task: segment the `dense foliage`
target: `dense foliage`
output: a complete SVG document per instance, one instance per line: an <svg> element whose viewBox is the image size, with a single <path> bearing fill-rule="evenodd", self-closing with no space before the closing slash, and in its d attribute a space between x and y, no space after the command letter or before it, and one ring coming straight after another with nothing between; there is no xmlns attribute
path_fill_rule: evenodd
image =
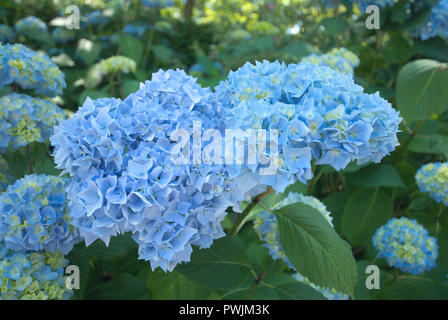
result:
<svg viewBox="0 0 448 320"><path fill-rule="evenodd" d="M0 299L448 299L448 92L448 0L380 1L340 0L114 0L110 1L0 0ZM233 151L229 157L220 139L230 132L255 132L255 136L234 137L244 151L255 152L255 163ZM367 6L374 4L380 9L380 29L366 28ZM80 289L66 288L68 264L80 269ZM66 27L70 4L81 10L79 29ZM369 265L379 267L379 288L368 289Z"/></svg>

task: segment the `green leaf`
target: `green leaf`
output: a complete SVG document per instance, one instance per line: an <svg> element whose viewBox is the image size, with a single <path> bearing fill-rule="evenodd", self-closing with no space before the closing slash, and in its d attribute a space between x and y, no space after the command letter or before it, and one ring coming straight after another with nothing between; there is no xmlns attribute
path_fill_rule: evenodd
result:
<svg viewBox="0 0 448 320"><path fill-rule="evenodd" d="M280 49L280 52L288 54L295 57L301 58L308 55L312 53L316 53L319 51L318 50L308 43L303 41L297 40Z"/></svg>
<svg viewBox="0 0 448 320"><path fill-rule="evenodd" d="M210 291L199 287L190 280L177 271L166 273L159 269L158 269L153 272L149 272L146 279L146 283L150 291L150 298L157 300L188 300L205 299L210 295Z"/></svg>
<svg viewBox="0 0 448 320"><path fill-rule="evenodd" d="M336 290L353 296L356 277L356 266L349 244L342 240L321 213L315 209L309 206L300 203L296 203L274 211L278 221L280 241L285 252L289 260L298 272L305 276L313 283L322 287L335 288Z"/></svg>
<svg viewBox="0 0 448 320"><path fill-rule="evenodd" d="M298 281L290 276L284 275L278 275L266 283L267 286L272 286L277 292L281 300L325 300L324 296L310 286L302 283Z"/></svg>
<svg viewBox="0 0 448 320"><path fill-rule="evenodd" d="M140 82L136 80L129 79L125 79L123 82L122 86L123 90L123 94L126 96L138 90L140 85Z"/></svg>
<svg viewBox="0 0 448 320"><path fill-rule="evenodd" d="M110 246L106 246L105 243L100 240L96 240L94 243L90 244L87 248L87 254L92 257L103 259L108 259L113 258L119 256L123 256L133 249L137 248L137 244L135 242L132 238L130 233L125 233L111 238L109 245Z"/></svg>
<svg viewBox="0 0 448 320"><path fill-rule="evenodd" d="M80 39L77 46L76 53L85 63L85 64L89 65L93 64L97 60L100 55L102 48L101 44L92 41L87 39Z"/></svg>
<svg viewBox="0 0 448 320"><path fill-rule="evenodd" d="M156 58L161 61L165 63L169 63L171 60L173 53L172 49L168 47L161 45L154 45L152 48L152 50Z"/></svg>
<svg viewBox="0 0 448 320"><path fill-rule="evenodd" d="M393 205L391 200L387 193L379 188L373 189L362 189L355 192L350 196L345 207L341 222L341 227L344 234L353 246L364 245L368 242L370 242L376 229L384 224L393 217Z"/></svg>
<svg viewBox="0 0 448 320"><path fill-rule="evenodd" d="M440 38L432 38L425 41L415 41L415 48L416 52L426 56L427 57L432 59L436 59L442 61L448 61L448 55L446 54L448 51L448 43Z"/></svg>
<svg viewBox="0 0 448 320"><path fill-rule="evenodd" d="M328 18L324 19L321 21L321 25L325 27L326 32L330 35L334 36L335 35L339 35L346 31L349 26L348 22L342 18L338 18L334 17L336 18Z"/></svg>
<svg viewBox="0 0 448 320"><path fill-rule="evenodd" d="M210 290L228 290L240 287L247 283L255 280L256 276L249 260L242 249L239 246L235 240L229 237L225 237L215 241L210 249L194 250L189 263L177 266L176 270L195 283L200 286Z"/></svg>
<svg viewBox="0 0 448 320"><path fill-rule="evenodd" d="M103 300L101 299L120 300L124 299L131 300L146 300L149 295L149 291L143 282L140 281L135 277L127 273L123 273L115 277L110 281L101 284L91 288L86 294L86 299L90 299Z"/></svg>
<svg viewBox="0 0 448 320"><path fill-rule="evenodd" d="M431 300L435 299L440 300L444 300L448 299L448 287L445 283L436 281L421 275L401 275L396 279L382 289L379 296L384 299L417 300Z"/></svg>
<svg viewBox="0 0 448 320"><path fill-rule="evenodd" d="M416 120L423 119L427 119L434 115L438 115L448 109L448 78L448 65L432 60L416 60L405 65L400 71L398 75L396 96L397 100L397 105L401 115L409 125Z"/></svg>
<svg viewBox="0 0 448 320"><path fill-rule="evenodd" d="M356 185L366 187L397 187L406 188L398 172L392 165L388 164L380 164L378 165L372 165L365 168L355 173L350 176L351 181Z"/></svg>
<svg viewBox="0 0 448 320"><path fill-rule="evenodd" d="M437 134L431 135L416 135L409 145L407 149L412 152L419 153L425 153L442 155L448 158L448 150L446 147L448 144L448 137L443 135Z"/></svg>
<svg viewBox="0 0 448 320"><path fill-rule="evenodd" d="M132 59L138 64L140 61L142 57L143 53L143 46L140 40L139 39L132 36L122 35L119 39L119 47L120 51L123 55Z"/></svg>
<svg viewBox="0 0 448 320"><path fill-rule="evenodd" d="M413 56L414 52L413 47L409 43L400 33L395 33L391 35L390 39L386 45L383 52L385 58L391 62L399 64L407 61Z"/></svg>

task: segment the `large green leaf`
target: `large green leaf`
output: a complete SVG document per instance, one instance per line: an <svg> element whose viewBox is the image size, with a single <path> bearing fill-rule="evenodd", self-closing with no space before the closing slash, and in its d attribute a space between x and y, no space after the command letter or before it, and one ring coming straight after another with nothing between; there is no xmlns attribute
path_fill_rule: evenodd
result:
<svg viewBox="0 0 448 320"><path fill-rule="evenodd" d="M385 191L378 188L373 189L362 189L357 191L350 196L345 207L341 222L342 231L353 246L364 245L371 240L376 229L384 224L393 217L393 206L392 201Z"/></svg>
<svg viewBox="0 0 448 320"><path fill-rule="evenodd" d="M296 203L274 211L278 221L280 241L285 252L289 260L298 272L307 277L311 282L323 287L334 288L339 291L353 296L356 277L356 264L349 245L343 240L338 235L321 213L312 207L300 203Z"/></svg>
<svg viewBox="0 0 448 320"><path fill-rule="evenodd" d="M397 82L397 93L396 91L397 104L403 118L410 124L415 120L426 119L434 115L438 115L448 109L448 64L442 63L432 60L416 60L405 65L399 72Z"/></svg>
<svg viewBox="0 0 448 320"><path fill-rule="evenodd" d="M103 259L108 259L120 256L126 255L131 249L136 249L137 245L135 241L131 237L130 232L125 234L120 235L111 238L109 245L107 247L101 240L97 240L93 243L87 247L87 254L92 257Z"/></svg>
<svg viewBox="0 0 448 320"><path fill-rule="evenodd" d="M300 58L309 55L309 54L318 52L318 50L308 43L303 41L297 40L280 49L280 52L284 53Z"/></svg>
<svg viewBox="0 0 448 320"><path fill-rule="evenodd" d="M324 19L321 21L321 25L325 27L326 32L330 35L339 35L343 33L349 26L348 22L345 20L341 18L333 17L335 18L328 18Z"/></svg>
<svg viewBox="0 0 448 320"><path fill-rule="evenodd" d="M119 39L119 47L120 51L123 55L132 59L138 64L140 61L142 57L143 53L143 46L140 40L139 39L132 36L128 36L122 35Z"/></svg>
<svg viewBox="0 0 448 320"><path fill-rule="evenodd" d="M431 135L419 135L415 136L409 145L407 149L410 151L418 153L425 153L442 155L448 158L448 148L446 147L448 144L448 137L444 135L438 134Z"/></svg>
<svg viewBox="0 0 448 320"><path fill-rule="evenodd" d="M377 187L381 186L386 187L399 187L404 188L406 187L403 182L398 172L392 165L388 164L381 164L377 165L372 165L365 168L355 173L350 176L350 180L356 185L366 187Z"/></svg>
<svg viewBox="0 0 448 320"><path fill-rule="evenodd" d="M194 250L189 263L177 266L176 270L192 281L196 284L210 290L215 290L219 289L226 290L243 286L243 285L254 281L256 277L255 273L248 258L235 240L229 237L225 237L215 241L210 249Z"/></svg>
<svg viewBox="0 0 448 320"><path fill-rule="evenodd" d="M207 290L196 285L189 279L180 273L176 271L165 273L160 268L152 272L149 272L146 279L146 283L151 293L150 295L151 299L162 300L176 300L180 299L182 300L205 299L210 295L210 291Z"/></svg>
<svg viewBox="0 0 448 320"><path fill-rule="evenodd" d="M149 296L149 291L143 282L140 281L135 277L128 273L122 273L115 277L110 281L96 285L86 292L86 299L99 299L122 300L124 299L129 300L146 300Z"/></svg>
<svg viewBox="0 0 448 320"><path fill-rule="evenodd" d="M448 288L447 284L426 277L422 275L401 275L387 285L380 291L379 296L384 299L418 300L448 299Z"/></svg>

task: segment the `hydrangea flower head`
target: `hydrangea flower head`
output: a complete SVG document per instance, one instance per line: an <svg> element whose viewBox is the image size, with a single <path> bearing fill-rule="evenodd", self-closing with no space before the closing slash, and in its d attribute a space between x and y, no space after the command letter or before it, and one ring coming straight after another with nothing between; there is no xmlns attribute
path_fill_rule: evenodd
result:
<svg viewBox="0 0 448 320"><path fill-rule="evenodd" d="M132 73L136 71L136 65L135 61L129 58L122 56L115 56L102 60L99 64L99 70L104 74L111 74L119 72L128 73L132 72Z"/></svg>
<svg viewBox="0 0 448 320"><path fill-rule="evenodd" d="M285 253L280 242L279 229L277 220L274 214L263 209L258 215L254 223L255 229L264 243L263 246L269 249L269 253L274 260L280 259L285 262L288 267L294 270L293 266L290 262ZM309 206L315 209L322 214L331 226L333 227L331 213L326 210L326 206L316 198L296 193L289 193L288 196L273 206L271 210L276 210L288 205L295 203L301 203ZM312 283L298 272L294 276L297 280L311 286L316 290L322 293L327 299L338 300L348 299L348 295L338 292L334 289L322 288Z"/></svg>
<svg viewBox="0 0 448 320"><path fill-rule="evenodd" d="M15 23L15 28L17 32L17 33L26 35L29 31L34 32L38 31L42 33L46 33L49 31L45 22L38 18L33 16L30 16L19 20Z"/></svg>
<svg viewBox="0 0 448 320"><path fill-rule="evenodd" d="M78 227L87 244L99 238L107 243L110 237L122 232L132 232L139 247L139 258L150 261L153 269L159 267L170 272L179 263L189 260L193 245L202 248L210 247L214 239L225 236L220 223L226 214L225 209L236 199L241 201L243 192L234 186L230 175L223 165L211 163L183 162L182 151L175 148L180 146L172 134L182 129L199 133L209 128L216 128L220 104L213 100L211 90L202 88L194 78L179 70L167 70L153 74L152 80L142 84L140 89L122 101L118 99L87 100L72 118L57 126L51 140L55 148L55 160L59 168L73 176L68 190L73 224ZM205 142L199 149L204 150L209 143ZM201 121L201 126L195 126L193 121Z"/></svg>
<svg viewBox="0 0 448 320"><path fill-rule="evenodd" d="M0 241L4 241L5 248L20 251L20 250L39 251L44 250L52 252L58 251L64 254L68 254L72 250L73 246L78 240L78 234L76 229L70 225L71 218L68 213L64 187L66 183L62 178L51 176L33 174L24 177L8 187L6 191L0 194L0 211L2 214L0 217Z"/></svg>
<svg viewBox="0 0 448 320"><path fill-rule="evenodd" d="M412 274L420 274L435 267L438 254L438 248L437 239L429 235L428 231L414 220L403 217L392 219L386 224L378 229L373 237L373 244L377 253L376 257L386 259L390 266Z"/></svg>
<svg viewBox="0 0 448 320"><path fill-rule="evenodd" d="M11 43L15 41L15 33L13 29L9 26L4 24L0 24L0 43L3 42L7 42Z"/></svg>
<svg viewBox="0 0 448 320"><path fill-rule="evenodd" d="M68 265L68 261L60 253L38 252L8 250L0 242L0 300L42 300L69 299L73 295L73 291L66 289L64 272L64 268Z"/></svg>
<svg viewBox="0 0 448 320"><path fill-rule="evenodd" d="M312 54L302 59L302 62L309 62L314 64L323 65L327 66L335 70L346 74L353 75L354 71L354 68L358 66L360 62L358 57L350 51L344 48L336 48L325 54L316 55L318 54Z"/></svg>
<svg viewBox="0 0 448 320"><path fill-rule="evenodd" d="M35 93L51 97L61 94L66 85L64 75L52 60L45 54L39 54L20 44L0 44L0 89L6 85L15 84L19 85L22 89L32 89Z"/></svg>
<svg viewBox="0 0 448 320"><path fill-rule="evenodd" d="M440 161L436 163L430 163L423 166L418 170L415 177L417 185L421 191L429 194L433 199L439 203L442 203L446 206L448 206L448 162L441 163Z"/></svg>
<svg viewBox="0 0 448 320"><path fill-rule="evenodd" d="M432 7L430 17L426 23L416 28L412 33L416 36L420 37L424 41L431 38L439 36L447 40L448 40L448 0L440 0L436 6Z"/></svg>
<svg viewBox="0 0 448 320"><path fill-rule="evenodd" d="M36 98L22 94L13 93L0 98L0 104L2 108L0 111L0 136L6 135L5 143L0 144L0 151L9 145L15 148L21 147L33 142L42 142L48 139L52 133L53 126L63 120L65 117L63 110L46 99Z"/></svg>
<svg viewBox="0 0 448 320"><path fill-rule="evenodd" d="M286 187L298 180L305 183L312 176L311 162L314 157L317 164L328 164L339 170L345 167L350 161L355 160L360 164L371 161L378 162L398 145L397 133L399 124L402 120L389 103L377 94L365 94L361 86L355 84L351 76L342 74L327 67L304 62L297 64L285 65L284 63L263 61L255 64L247 63L234 72L230 72L227 80L223 81L216 89L217 94L227 108L226 124L229 128L277 130L278 136L268 140L266 144L273 148L274 152L267 151L265 157L272 158L278 157L278 171L273 175L259 175L260 165L251 168L260 183L271 186L277 191L283 192Z"/></svg>

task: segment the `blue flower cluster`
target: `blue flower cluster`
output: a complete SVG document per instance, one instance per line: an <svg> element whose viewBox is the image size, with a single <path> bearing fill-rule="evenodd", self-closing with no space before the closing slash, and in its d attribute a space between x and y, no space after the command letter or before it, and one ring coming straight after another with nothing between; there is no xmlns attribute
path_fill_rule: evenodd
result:
<svg viewBox="0 0 448 320"><path fill-rule="evenodd" d="M45 99L37 98L22 94L13 93L0 98L0 104L2 107L0 110L0 135L2 139L0 143L0 153L8 146L15 148L21 147L33 142L42 142L48 139L53 131L52 127L65 118L65 114L62 109Z"/></svg>
<svg viewBox="0 0 448 320"><path fill-rule="evenodd" d="M109 22L109 18L102 13L101 11L97 10L90 12L85 16L85 22L87 26L90 26L95 27L107 24Z"/></svg>
<svg viewBox="0 0 448 320"><path fill-rule="evenodd" d="M280 242L279 232L277 220L274 214L263 209L258 215L254 223L254 228L264 243L263 246L269 249L269 253L274 260L280 259L285 262L288 267L294 270L294 268L287 257ZM274 205L271 209L276 210L288 205L295 203L301 203L312 207L322 214L327 220L332 227L333 227L331 213L327 211L325 205L315 198L311 196L306 196L296 193L289 193L287 197ZM338 292L334 289L322 288L312 283L298 272L294 276L297 280L311 286L313 288L323 294L327 299L334 300L345 300L349 298L348 295Z"/></svg>
<svg viewBox="0 0 448 320"><path fill-rule="evenodd" d="M418 224L415 220L403 217L392 219L386 224L377 230L373 237L373 244L377 253L377 257L386 259L390 266L412 274L420 274L433 268L437 265L436 260L438 256L438 250L437 239L430 236L427 230L422 226Z"/></svg>
<svg viewBox="0 0 448 320"><path fill-rule="evenodd" d="M68 261L59 253L19 251L8 250L0 241L0 300L37 300L60 299L70 299L74 292L66 289L64 272L64 268L68 265Z"/></svg>
<svg viewBox="0 0 448 320"><path fill-rule="evenodd" d="M309 62L314 64L323 65L327 66L335 70L346 74L353 75L354 71L354 68L358 66L360 62L359 58L355 54L349 50L344 48L335 48L325 54L312 54L302 59L302 62Z"/></svg>
<svg viewBox="0 0 448 320"><path fill-rule="evenodd" d="M141 2L142 6L150 8L163 8L170 7L174 6L174 1L172 0L141 0Z"/></svg>
<svg viewBox="0 0 448 320"><path fill-rule="evenodd" d="M6 85L15 84L19 85L23 89L32 89L36 94L40 94L51 97L61 94L63 90L66 86L64 74L59 69L53 61L45 54L39 54L20 44L0 44L0 89Z"/></svg>
<svg viewBox="0 0 448 320"><path fill-rule="evenodd" d="M213 98L212 90L200 87L194 78L179 70L170 70L154 73L152 80L142 84L140 89L122 101L118 99L100 99L93 101L88 99L73 117L56 126L51 141L55 148L55 160L57 166L72 177L68 190L73 224L78 227L87 244L99 238L108 243L110 237L122 232L132 232L139 247L139 259L149 260L153 269L160 267L171 272L178 263L189 261L193 245L202 248L210 247L214 239L225 236L220 223L226 214L225 209L236 200L241 202L245 191L234 185L231 173L222 165L206 162L183 162L186 158L179 145L189 145L190 137L173 138L181 128L200 135L209 128L219 128L219 105ZM203 141L202 146L197 146L202 153L212 142ZM194 121L201 121L201 127L194 126Z"/></svg>
<svg viewBox="0 0 448 320"><path fill-rule="evenodd" d="M0 24L0 43L3 42L7 42L11 43L15 41L15 33L13 29L7 25L3 24Z"/></svg>
<svg viewBox="0 0 448 320"><path fill-rule="evenodd" d="M413 32L414 35L419 37L423 40L439 36L447 40L448 40L448 0L440 0L436 6L432 7L430 17L426 23L416 28Z"/></svg>
<svg viewBox="0 0 448 320"><path fill-rule="evenodd" d="M60 43L67 43L72 41L76 39L76 35L75 32L64 27L56 27L52 32L52 37L55 42Z"/></svg>
<svg viewBox="0 0 448 320"><path fill-rule="evenodd" d="M442 203L446 206L448 206L448 162L442 163L438 162L436 163L430 163L423 166L418 170L415 177L417 185L421 191L429 194L433 199L439 203Z"/></svg>
<svg viewBox="0 0 448 320"><path fill-rule="evenodd" d="M21 34L26 35L30 32L37 33L35 32L46 33L49 31L45 22L38 18L33 16L30 16L19 20L15 23L15 29L18 34Z"/></svg>
<svg viewBox="0 0 448 320"><path fill-rule="evenodd" d="M129 23L129 24L126 25L123 30L125 34L126 34L137 37L137 38L142 39L145 33L148 29L148 26Z"/></svg>
<svg viewBox="0 0 448 320"><path fill-rule="evenodd" d="M77 231L70 224L71 218L66 207L65 188L66 181L58 177L42 175L29 175L8 186L7 190L0 195L0 241L4 241L5 248L17 251L25 250L34 251L40 251L45 250L53 253L57 251L63 254L68 254L79 239Z"/></svg>
<svg viewBox="0 0 448 320"><path fill-rule="evenodd" d="M266 142L269 146L263 156L274 161L278 156L278 171L274 174L260 174L261 160L257 166L249 167L261 184L272 186L277 192L283 192L286 187L298 180L304 183L312 177L311 162L315 158L317 164L329 164L339 171L351 161L356 159L359 165L370 161L378 162L398 145L397 133L399 124L402 120L391 104L376 94L363 93L363 88L355 83L350 75L344 75L327 67L304 62L297 64L285 65L284 63L263 61L255 64L247 63L234 72L230 72L227 80L220 83L216 90L217 95L226 107L226 124L228 128L277 130L279 137L269 135Z"/></svg>

